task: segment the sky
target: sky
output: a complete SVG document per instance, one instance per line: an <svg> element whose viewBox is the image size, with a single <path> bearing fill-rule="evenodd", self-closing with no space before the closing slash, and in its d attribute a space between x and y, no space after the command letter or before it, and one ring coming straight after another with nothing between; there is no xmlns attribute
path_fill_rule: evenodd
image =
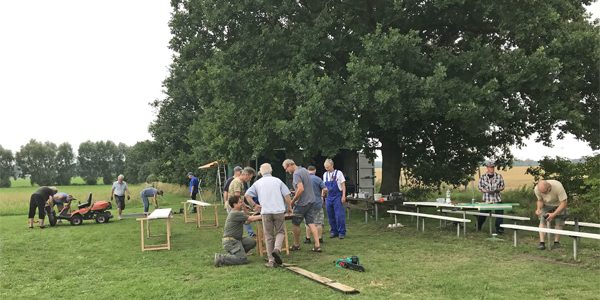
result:
<svg viewBox="0 0 600 300"><path fill-rule="evenodd" d="M168 45L171 35L168 27L171 11L169 0L53 0L29 0L25 1L0 1L0 117L0 146L16 152L31 139L58 144L68 141L76 151L80 143L89 140L94 141L107 140L132 146L137 142L152 138L147 129L157 113L148 103L165 97L162 82L167 76L172 57ZM544 147L531 139L526 141L527 146L521 149L512 148L515 156L520 159L539 159L546 155L576 158L594 153L588 145L569 136L564 140L555 142L552 148ZM596 2L589 8L595 18L600 18L600 3Z"/></svg>

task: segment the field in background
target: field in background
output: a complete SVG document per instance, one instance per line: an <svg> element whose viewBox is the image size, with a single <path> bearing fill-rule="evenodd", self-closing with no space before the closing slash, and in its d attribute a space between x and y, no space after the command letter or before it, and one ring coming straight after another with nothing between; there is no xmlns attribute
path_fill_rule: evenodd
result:
<svg viewBox="0 0 600 300"><path fill-rule="evenodd" d="M524 173L528 167L526 166L517 166L507 170L497 170L497 172L503 176L506 185L506 189L515 189L520 188L525 185L533 187L533 176ZM382 168L375 168L376 177L376 181L380 181L382 174ZM474 174L475 182L475 188L478 182L479 174ZM481 167L480 170L481 174L483 174L487 171L485 167ZM469 183L469 190L471 187L472 183Z"/></svg>
<svg viewBox="0 0 600 300"><path fill-rule="evenodd" d="M23 184L20 179L17 185L11 188L0 188L0 215L26 215L28 211L30 196L39 186L32 187L27 179L27 184ZM110 185L72 185L70 186L57 186L59 192L64 192L72 195L81 202L87 200L89 193L93 193L93 200L109 200L112 186ZM131 194L131 200L126 200L126 213L142 212L142 203L140 193L142 189L151 186L148 184L139 184L137 185L129 185L129 189ZM165 191L165 195L159 198L159 202L163 199L168 201L174 197L180 197L188 195L187 191L187 187L170 184L164 184L160 183L156 187ZM206 192L203 198L213 197L210 192Z"/></svg>

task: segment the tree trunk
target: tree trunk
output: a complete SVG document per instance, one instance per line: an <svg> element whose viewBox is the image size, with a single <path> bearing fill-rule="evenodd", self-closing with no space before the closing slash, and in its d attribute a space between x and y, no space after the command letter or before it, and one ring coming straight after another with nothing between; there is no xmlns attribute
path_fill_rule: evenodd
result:
<svg viewBox="0 0 600 300"><path fill-rule="evenodd" d="M399 181L400 177L401 165L402 156L401 149L396 143L381 139L382 165L382 176L380 192L385 195L386 195L392 192L396 192L400 190Z"/></svg>

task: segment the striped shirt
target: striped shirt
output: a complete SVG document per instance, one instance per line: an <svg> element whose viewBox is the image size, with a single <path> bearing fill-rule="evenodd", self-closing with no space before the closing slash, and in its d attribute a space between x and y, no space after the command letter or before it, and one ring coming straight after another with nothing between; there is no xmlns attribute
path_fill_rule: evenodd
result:
<svg viewBox="0 0 600 300"><path fill-rule="evenodd" d="M480 178L479 183L479 189L483 194L482 200L486 203L497 203L501 201L500 191L504 190L505 184L503 177L499 173L494 172L492 177L488 176L488 173L483 174Z"/></svg>

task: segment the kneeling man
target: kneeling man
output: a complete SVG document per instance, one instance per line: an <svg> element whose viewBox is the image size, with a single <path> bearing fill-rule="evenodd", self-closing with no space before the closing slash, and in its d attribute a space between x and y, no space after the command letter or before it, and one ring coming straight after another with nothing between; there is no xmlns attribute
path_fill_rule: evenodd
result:
<svg viewBox="0 0 600 300"><path fill-rule="evenodd" d="M256 242L254 239L247 237L243 237L243 225L260 219L260 216L247 216L242 210L244 202L242 197L233 195L235 196L230 196L228 201L231 208L225 223L224 232L222 242L223 248L228 253L224 254L215 253L214 259L214 263L216 267L227 265L238 265L247 263L247 253L256 246Z"/></svg>

